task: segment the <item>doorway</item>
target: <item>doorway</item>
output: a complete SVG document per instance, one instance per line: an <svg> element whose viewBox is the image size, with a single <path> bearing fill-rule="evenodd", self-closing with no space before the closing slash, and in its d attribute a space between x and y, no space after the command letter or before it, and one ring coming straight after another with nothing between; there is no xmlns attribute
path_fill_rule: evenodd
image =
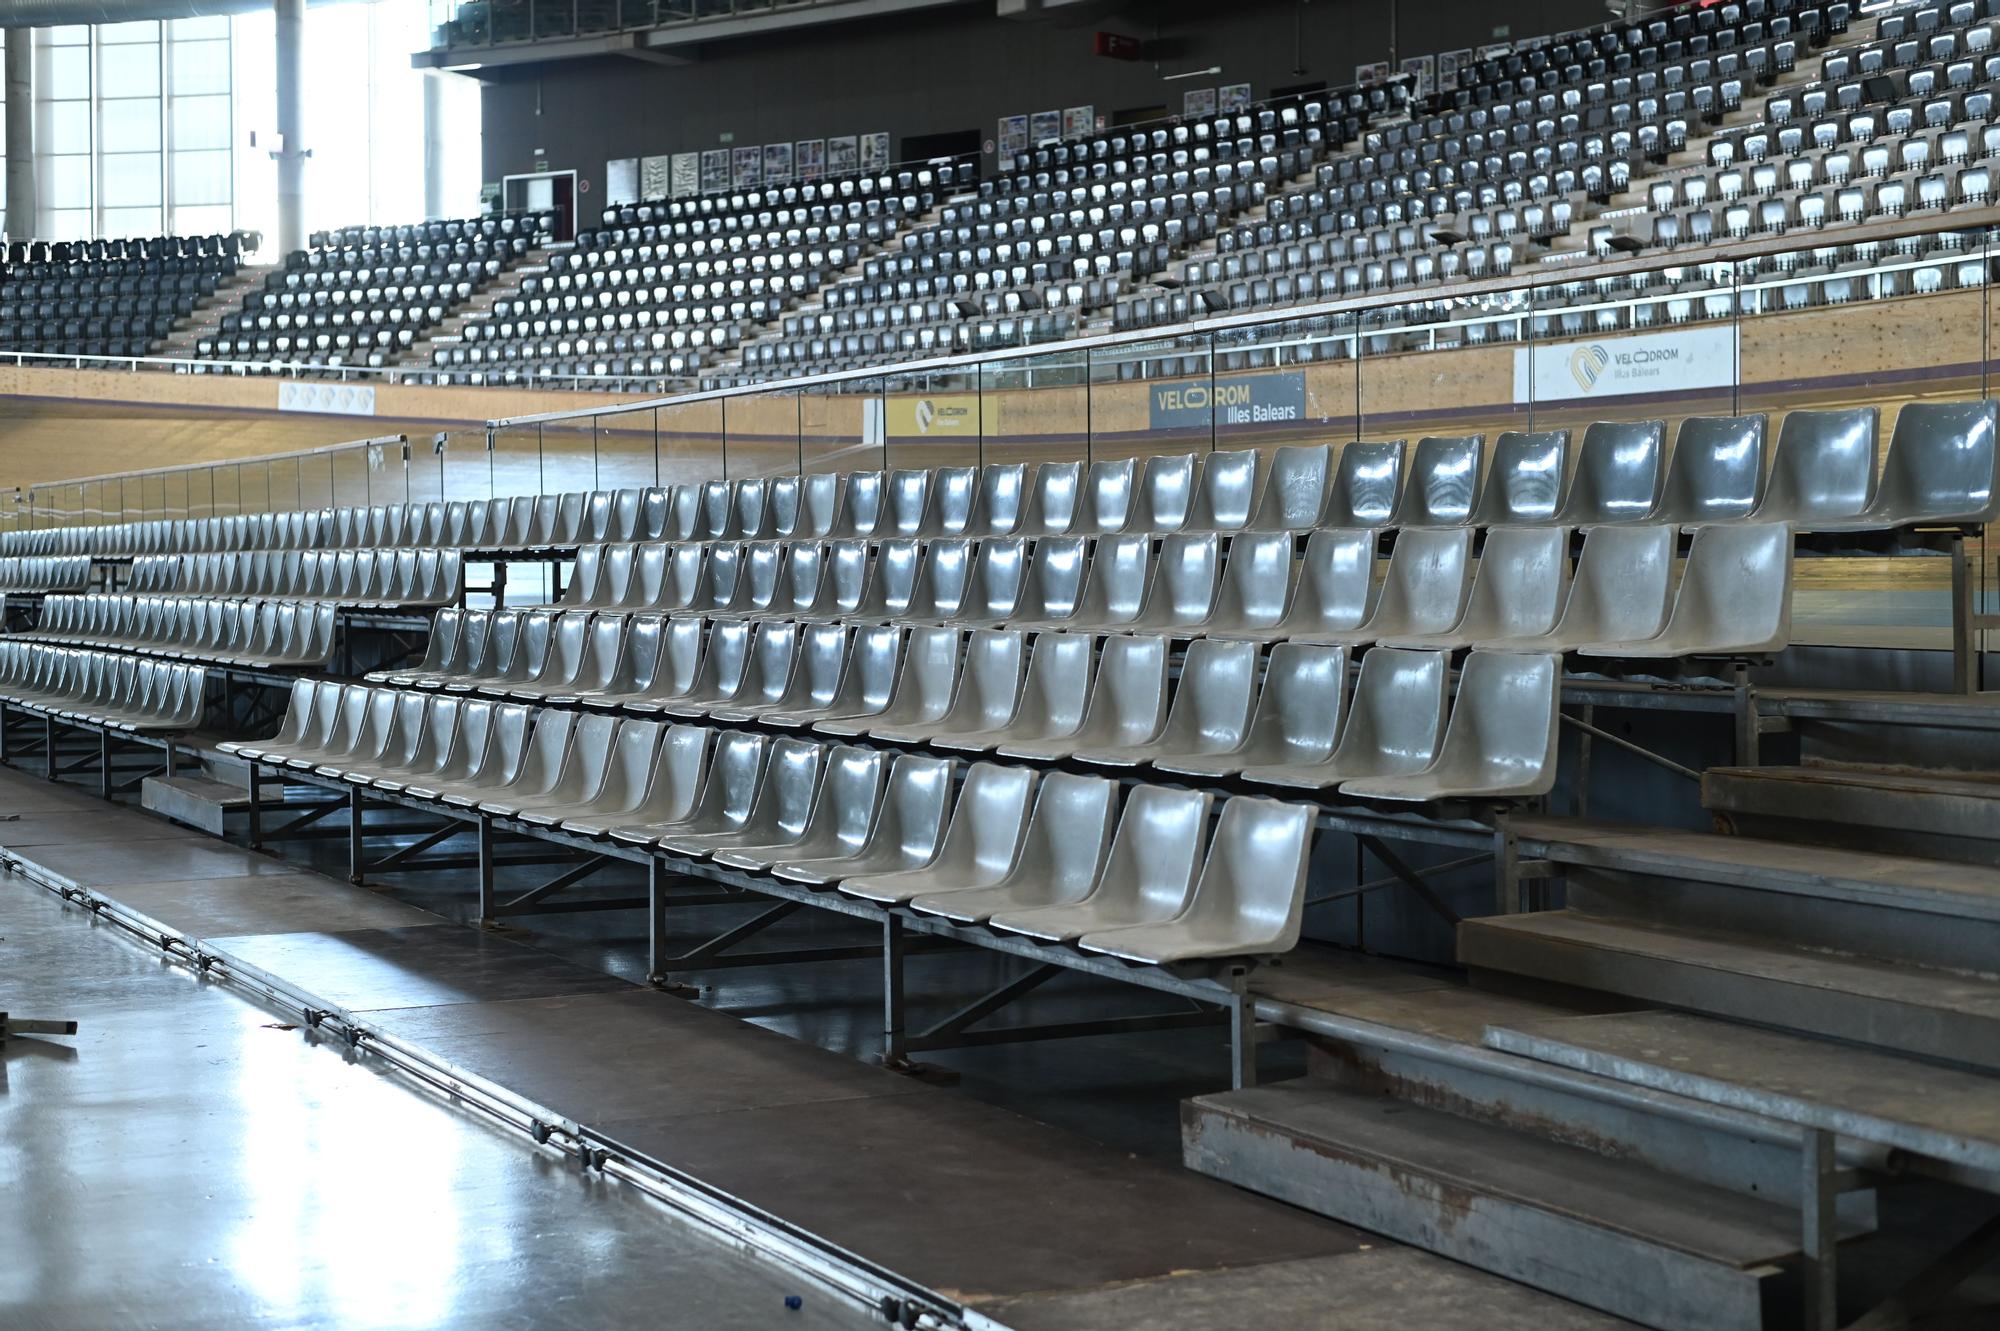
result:
<svg viewBox="0 0 2000 1331"><path fill-rule="evenodd" d="M502 184L502 207L508 212L552 212L556 218L550 232L557 242L569 242L575 239L577 228L577 174L575 170L504 176Z"/></svg>

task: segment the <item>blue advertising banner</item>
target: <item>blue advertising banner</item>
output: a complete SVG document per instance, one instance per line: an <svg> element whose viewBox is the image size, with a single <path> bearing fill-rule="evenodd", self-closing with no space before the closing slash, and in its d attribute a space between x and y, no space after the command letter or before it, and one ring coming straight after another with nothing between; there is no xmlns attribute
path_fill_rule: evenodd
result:
<svg viewBox="0 0 2000 1331"><path fill-rule="evenodd" d="M1155 430L1196 428L1210 424L1234 426L1305 420L1306 410L1306 388L1304 372L1293 372L1222 378L1164 382L1151 385L1149 400L1150 427Z"/></svg>

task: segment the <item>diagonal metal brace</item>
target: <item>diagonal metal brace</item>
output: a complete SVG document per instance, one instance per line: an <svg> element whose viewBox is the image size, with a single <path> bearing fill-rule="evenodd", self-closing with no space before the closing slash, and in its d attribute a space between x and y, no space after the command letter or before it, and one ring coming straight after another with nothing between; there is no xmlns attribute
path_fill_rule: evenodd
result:
<svg viewBox="0 0 2000 1331"><path fill-rule="evenodd" d="M495 909L495 915L522 913L539 901L567 889L613 861L609 856L593 855L574 868L538 887L500 904Z"/></svg>
<svg viewBox="0 0 2000 1331"><path fill-rule="evenodd" d="M1368 853L1372 854L1405 885L1409 887L1424 904L1448 923L1455 927L1463 918L1432 889L1421 874L1411 869L1403 859L1392 851L1378 838L1367 835L1357 835L1357 841Z"/></svg>

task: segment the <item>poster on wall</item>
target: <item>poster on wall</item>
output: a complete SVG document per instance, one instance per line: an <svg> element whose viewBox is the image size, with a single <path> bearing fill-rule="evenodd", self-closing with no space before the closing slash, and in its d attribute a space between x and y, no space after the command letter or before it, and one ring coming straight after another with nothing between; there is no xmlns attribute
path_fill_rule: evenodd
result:
<svg viewBox="0 0 2000 1331"><path fill-rule="evenodd" d="M998 154L1003 163L1008 159L1026 152L1030 145L1029 128L1029 117L1024 114L999 118L996 138Z"/></svg>
<svg viewBox="0 0 2000 1331"><path fill-rule="evenodd" d="M739 146L733 150L733 166L732 177L734 186L740 189L761 184L762 151L758 146Z"/></svg>
<svg viewBox="0 0 2000 1331"><path fill-rule="evenodd" d="M1548 343L1514 352L1514 403L1591 400L1622 395L1688 391L1726 387L1735 381L1739 329L1723 330L1671 330L1569 343Z"/></svg>
<svg viewBox="0 0 2000 1331"><path fill-rule="evenodd" d="M640 197L640 160L636 158L606 160L605 205L613 205L636 202Z"/></svg>
<svg viewBox="0 0 2000 1331"><path fill-rule="evenodd" d="M1387 61L1380 61L1356 65L1354 72L1355 85L1365 87L1383 83L1389 78L1391 67Z"/></svg>
<svg viewBox="0 0 2000 1331"><path fill-rule="evenodd" d="M862 136L860 144L860 164L863 171L885 169L891 162L891 139L887 132L880 132Z"/></svg>
<svg viewBox="0 0 2000 1331"><path fill-rule="evenodd" d="M1217 111L1217 91L1213 88L1186 89L1183 98L1183 118L1191 121L1212 117Z"/></svg>
<svg viewBox="0 0 2000 1331"><path fill-rule="evenodd" d="M1474 54L1469 48L1439 53L1437 71L1439 88L1445 90L1457 89L1462 71L1469 75L1474 63Z"/></svg>
<svg viewBox="0 0 2000 1331"><path fill-rule="evenodd" d="M825 173L825 139L811 139L796 142L795 147L795 167L798 179L806 181L816 180Z"/></svg>
<svg viewBox="0 0 2000 1331"><path fill-rule="evenodd" d="M691 197L701 191L701 155L695 152L676 153L671 158L668 196L675 198Z"/></svg>
<svg viewBox="0 0 2000 1331"><path fill-rule="evenodd" d="M700 192L706 194L726 191L730 186L730 154L728 149L705 150L701 155Z"/></svg>
<svg viewBox="0 0 2000 1331"><path fill-rule="evenodd" d="M1252 86L1247 83L1224 85L1218 92L1218 109L1225 114L1231 114L1248 110L1252 103Z"/></svg>
<svg viewBox="0 0 2000 1331"><path fill-rule="evenodd" d="M1496 59L1511 54L1513 48L1511 43L1504 42L1483 45L1478 48L1478 55L1483 60Z"/></svg>
<svg viewBox="0 0 2000 1331"><path fill-rule="evenodd" d="M1034 113L1030 118L1029 138L1031 147L1037 147L1060 140L1062 131L1062 119L1060 111L1052 110Z"/></svg>
<svg viewBox="0 0 2000 1331"><path fill-rule="evenodd" d="M672 192L671 158L665 155L642 157L639 164L639 192L642 199L666 199Z"/></svg>
<svg viewBox="0 0 2000 1331"><path fill-rule="evenodd" d="M1429 96L1435 89L1436 67L1435 57L1429 55L1405 58L1401 63L1400 72L1408 78L1411 91L1415 96Z"/></svg>
<svg viewBox="0 0 2000 1331"><path fill-rule="evenodd" d="M1092 106L1066 108L1063 113L1063 138L1068 139L1077 139L1088 138L1095 130L1095 112Z"/></svg>
<svg viewBox="0 0 2000 1331"><path fill-rule="evenodd" d="M788 184L794 179L794 160L792 143L764 144L762 172L764 184Z"/></svg>
<svg viewBox="0 0 2000 1331"><path fill-rule="evenodd" d="M853 174L858 168L859 152L858 139L854 136L828 138L826 142L826 167L828 175L839 176Z"/></svg>

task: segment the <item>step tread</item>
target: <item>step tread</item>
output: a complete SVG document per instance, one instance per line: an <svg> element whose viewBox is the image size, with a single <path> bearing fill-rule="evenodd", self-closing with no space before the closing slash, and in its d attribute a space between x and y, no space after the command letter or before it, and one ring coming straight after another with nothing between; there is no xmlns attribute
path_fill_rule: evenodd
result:
<svg viewBox="0 0 2000 1331"><path fill-rule="evenodd" d="M1379 1162L1396 1173L1436 1180L1455 1194L1489 1197L1562 1216L1578 1223L1738 1270L1770 1265L1797 1254L1797 1218L1789 1208L1667 1175L1643 1166L1402 1101L1316 1082L1274 1085L1195 1098L1194 1107L1252 1122L1260 1132L1307 1140L1311 1147Z"/></svg>
<svg viewBox="0 0 2000 1331"><path fill-rule="evenodd" d="M1682 966L1724 972L1820 991L1988 1019L2000 1019L2000 982L1971 975L1768 944L1739 937L1560 911L1469 919L1461 924L1461 952L1467 939L1482 932L1540 939L1548 943L1637 956Z"/></svg>
<svg viewBox="0 0 2000 1331"><path fill-rule="evenodd" d="M1513 823L1521 839L1562 863L1608 869L1658 873L1808 895L1879 901L1886 897L1920 909L2000 917L2000 868L1775 840L1682 830L1523 816Z"/></svg>
<svg viewBox="0 0 2000 1331"><path fill-rule="evenodd" d="M2000 1168L2000 1077L1938 1066L1892 1054L1674 1012L1649 1012L1496 1023L1485 1042L1494 1049L1683 1096L1743 1109L1801 1125L1827 1128L1857 1138L1986 1169Z"/></svg>
<svg viewBox="0 0 2000 1331"><path fill-rule="evenodd" d="M1718 767L1709 769L1704 776L1735 782L1772 781L1804 785L1879 790L2000 801L2000 774L1969 772L1922 771L1894 768L1873 768L1854 766L1772 766L1768 767Z"/></svg>

